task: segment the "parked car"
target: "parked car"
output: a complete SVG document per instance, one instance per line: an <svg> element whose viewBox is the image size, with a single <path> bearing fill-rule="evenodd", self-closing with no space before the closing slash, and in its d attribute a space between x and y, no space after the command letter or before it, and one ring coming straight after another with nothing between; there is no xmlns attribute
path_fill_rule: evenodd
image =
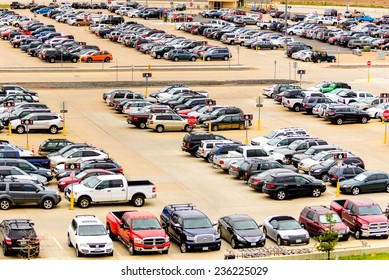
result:
<svg viewBox="0 0 389 280"><path fill-rule="evenodd" d="M248 181L248 186L253 189L258 191L262 192L262 190L264 183L270 176L274 174L287 173L295 173L293 170L285 168L278 168L274 169L270 169L265 171L261 173L257 173L257 174L251 176Z"/></svg>
<svg viewBox="0 0 389 280"><path fill-rule="evenodd" d="M91 54L83 56L81 56L81 59L82 61L90 63L94 61L100 61L105 62L107 63L114 59L113 58L112 54L107 51L103 51L98 51L94 52Z"/></svg>
<svg viewBox="0 0 389 280"><path fill-rule="evenodd" d="M366 171L359 174L353 178L345 180L341 182L340 187L341 192L357 195L361 193L380 192L384 191L385 192L389 192L389 175L387 172L379 171Z"/></svg>
<svg viewBox="0 0 389 280"><path fill-rule="evenodd" d="M154 113L149 115L149 117L146 124L147 127L152 129L157 132L161 133L165 131L185 131L189 132L194 128L188 124L188 120L186 119L181 118L179 115L175 114L170 114L166 113L162 114L158 113Z"/></svg>
<svg viewBox="0 0 389 280"><path fill-rule="evenodd" d="M359 122L363 124L366 124L370 119L370 117L368 113L364 111L362 111L356 108L353 108L349 106L343 106L341 107L329 107L326 111L324 118L334 124L341 125L344 123L349 122Z"/></svg>
<svg viewBox="0 0 389 280"><path fill-rule="evenodd" d="M60 150L64 147L70 145L74 144L76 143L72 141L65 138L61 139L62 138L58 138L56 139L51 138L46 140L45 140L39 145L38 152L40 155L44 155L48 154L52 152L56 152Z"/></svg>
<svg viewBox="0 0 389 280"><path fill-rule="evenodd" d="M61 178L57 180L57 185L59 190L61 191L65 191L65 190L69 185L76 184L88 178L93 176L108 175L112 175L116 174L112 172L104 169L87 169L77 174L73 177L70 176Z"/></svg>
<svg viewBox="0 0 389 280"><path fill-rule="evenodd" d="M48 131L52 134L56 134L58 131L63 129L64 122L62 118L59 114L42 112L43 113L32 113L28 115L22 119L15 119L10 122L13 131L14 129L19 135L25 133L27 124L30 132L35 131ZM23 121L26 124L22 124Z"/></svg>
<svg viewBox="0 0 389 280"><path fill-rule="evenodd" d="M183 60L196 61L198 58L199 57L195 54L185 50L178 50L174 49L164 54L164 58L168 60L179 61L179 60Z"/></svg>
<svg viewBox="0 0 389 280"><path fill-rule="evenodd" d="M263 230L265 235L276 242L278 246L287 245L296 245L309 244L310 240L308 231L302 228L297 220L290 216L270 216L264 219L263 226Z"/></svg>
<svg viewBox="0 0 389 280"><path fill-rule="evenodd" d="M218 117L217 119L209 121L205 121L202 123L202 127L206 129L208 129L209 125L209 122L211 122L211 130L216 131L220 130L237 129L243 130L246 129L245 121L240 114L236 115L236 114L232 115L223 115ZM248 121L248 126L252 125L251 121Z"/></svg>
<svg viewBox="0 0 389 280"><path fill-rule="evenodd" d="M231 247L234 249L245 247L253 248L254 247L264 247L266 240L266 236L259 228L263 225L258 225L251 216L240 214L231 215L222 217L218 220L218 224L217 228L219 233L221 237L231 244Z"/></svg>

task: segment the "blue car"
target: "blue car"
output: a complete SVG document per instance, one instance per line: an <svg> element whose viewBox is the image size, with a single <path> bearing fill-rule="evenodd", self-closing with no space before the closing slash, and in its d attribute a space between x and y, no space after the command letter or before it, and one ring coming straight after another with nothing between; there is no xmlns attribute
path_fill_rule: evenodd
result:
<svg viewBox="0 0 389 280"><path fill-rule="evenodd" d="M357 17L356 20L361 23L366 22L373 22L374 20L374 18L370 16L366 15L365 15L361 17Z"/></svg>
<svg viewBox="0 0 389 280"><path fill-rule="evenodd" d="M53 9L46 7L39 9L36 11L35 12L35 13L40 14L46 14L48 13Z"/></svg>

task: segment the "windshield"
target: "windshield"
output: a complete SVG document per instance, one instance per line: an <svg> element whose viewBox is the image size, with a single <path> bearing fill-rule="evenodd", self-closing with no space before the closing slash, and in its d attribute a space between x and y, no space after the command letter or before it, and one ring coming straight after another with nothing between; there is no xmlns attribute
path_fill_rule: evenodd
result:
<svg viewBox="0 0 389 280"><path fill-rule="evenodd" d="M74 152L74 151L75 150L71 149L69 150L64 153L63 154L62 156L66 158Z"/></svg>
<svg viewBox="0 0 389 280"><path fill-rule="evenodd" d="M88 172L84 171L80 173L75 176L75 178L80 179L82 179L87 173Z"/></svg>
<svg viewBox="0 0 389 280"><path fill-rule="evenodd" d="M321 152L317 154L312 157L313 160L318 161L326 154L323 152Z"/></svg>
<svg viewBox="0 0 389 280"><path fill-rule="evenodd" d="M83 181L82 180L82 184L86 187L90 188L94 188L96 185L100 183L100 180L95 177L94 178L93 176L88 178Z"/></svg>
<svg viewBox="0 0 389 280"><path fill-rule="evenodd" d="M342 223L342 222L341 218L337 215L338 214L332 213L332 217L331 217L335 224L336 223ZM327 218L325 214L324 215L320 215L319 218L321 224L330 224L330 223L327 219Z"/></svg>
<svg viewBox="0 0 389 280"><path fill-rule="evenodd" d="M287 148L291 150L294 150L299 146L300 142L299 141L295 141L293 142L290 144L289 144Z"/></svg>
<svg viewBox="0 0 389 280"><path fill-rule="evenodd" d="M107 234L105 229L103 225L83 225L79 227L79 236L98 236L105 235Z"/></svg>
<svg viewBox="0 0 389 280"><path fill-rule="evenodd" d="M315 149L311 148L310 148L303 154L309 155L313 155L315 151Z"/></svg>
<svg viewBox="0 0 389 280"><path fill-rule="evenodd" d="M268 139L272 139L276 133L277 132L272 131L270 132L266 135L264 137Z"/></svg>
<svg viewBox="0 0 389 280"><path fill-rule="evenodd" d="M368 176L362 173L360 174L359 174L353 178L357 181L362 182L363 182L367 177Z"/></svg>
<svg viewBox="0 0 389 280"><path fill-rule="evenodd" d="M212 227L212 225L208 218L193 218L191 219L185 219L183 222L183 228L186 229L195 229L204 228L208 228Z"/></svg>
<svg viewBox="0 0 389 280"><path fill-rule="evenodd" d="M157 219L155 218L142 218L138 219L133 219L132 222L132 229L135 230L152 230L161 229L161 227Z"/></svg>
<svg viewBox="0 0 389 280"><path fill-rule="evenodd" d="M381 208L377 205L373 205L371 206L360 206L358 210L360 216L377 215L383 214L382 213Z"/></svg>
<svg viewBox="0 0 389 280"><path fill-rule="evenodd" d="M275 137L277 138L272 139L268 142L266 143L271 146L275 146L276 144L280 142L281 139L279 137Z"/></svg>
<svg viewBox="0 0 389 280"><path fill-rule="evenodd" d="M237 230L250 230L257 229L258 227L258 225L252 220L241 220L243 221L238 221L234 222L234 228Z"/></svg>
<svg viewBox="0 0 389 280"><path fill-rule="evenodd" d="M150 110L150 106L146 106L142 107L139 111L139 113L146 113Z"/></svg>
<svg viewBox="0 0 389 280"><path fill-rule="evenodd" d="M281 230L292 230L301 229L301 227L299 223L295 220L280 220L282 221L278 221L279 226L278 229Z"/></svg>
<svg viewBox="0 0 389 280"><path fill-rule="evenodd" d="M333 158L329 158L323 162L322 165L326 167L328 167L332 165L334 161L334 159Z"/></svg>

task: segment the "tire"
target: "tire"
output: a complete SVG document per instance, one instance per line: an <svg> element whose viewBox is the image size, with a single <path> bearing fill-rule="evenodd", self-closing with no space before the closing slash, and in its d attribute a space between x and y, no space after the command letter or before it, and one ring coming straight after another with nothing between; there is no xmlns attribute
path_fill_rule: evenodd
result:
<svg viewBox="0 0 389 280"><path fill-rule="evenodd" d="M55 58L50 58L47 60L51 63L55 63Z"/></svg>
<svg viewBox="0 0 389 280"><path fill-rule="evenodd" d="M279 200L284 200L286 197L286 192L283 190L281 190L277 192L276 195L276 199Z"/></svg>
<svg viewBox="0 0 389 280"><path fill-rule="evenodd" d="M162 133L164 131L164 127L162 125L158 125L156 128L156 130L158 133Z"/></svg>
<svg viewBox="0 0 389 280"><path fill-rule="evenodd" d="M321 190L318 188L314 188L312 191L312 196L315 197L320 197L321 195Z"/></svg>
<svg viewBox="0 0 389 280"><path fill-rule="evenodd" d="M330 61L333 63L337 62L336 61L336 59L334 58Z"/></svg>
<svg viewBox="0 0 389 280"><path fill-rule="evenodd" d="M354 187L351 189L351 193L354 195L356 195L360 194L360 188L358 187Z"/></svg>
<svg viewBox="0 0 389 280"><path fill-rule="evenodd" d="M280 246L282 245L282 239L279 235L277 238L277 245Z"/></svg>
<svg viewBox="0 0 389 280"><path fill-rule="evenodd" d="M285 164L288 165L292 163L292 158L290 156L286 156L288 157L285 157Z"/></svg>
<svg viewBox="0 0 389 280"><path fill-rule="evenodd" d="M389 193L389 185L386 185L385 190L385 191Z"/></svg>
<svg viewBox="0 0 389 280"><path fill-rule="evenodd" d="M354 233L354 236L356 240L361 239L362 235L362 233L359 227L357 227Z"/></svg>
<svg viewBox="0 0 389 280"><path fill-rule="evenodd" d="M187 253L187 246L185 242L183 241L181 241L180 245L180 249L181 253Z"/></svg>
<svg viewBox="0 0 389 280"><path fill-rule="evenodd" d="M327 182L329 178L328 175L329 174L322 174L321 176L321 180L325 182Z"/></svg>
<svg viewBox="0 0 389 280"><path fill-rule="evenodd" d="M191 58L191 62L192 60L193 62L197 60L198 59L194 56L192 56Z"/></svg>
<svg viewBox="0 0 389 280"><path fill-rule="evenodd" d="M25 131L25 129L23 125L19 125L21 126L17 126L16 129L17 133L19 134L23 134Z"/></svg>
<svg viewBox="0 0 389 280"><path fill-rule="evenodd" d="M110 62L110 58L108 57L107 56L104 60L104 62L109 63Z"/></svg>
<svg viewBox="0 0 389 280"><path fill-rule="evenodd" d="M11 202L7 199L4 199L0 200L0 209L3 210L8 210L11 206Z"/></svg>
<svg viewBox="0 0 389 280"><path fill-rule="evenodd" d="M275 46L271 49L276 50L278 48Z"/></svg>
<svg viewBox="0 0 389 280"><path fill-rule="evenodd" d="M71 60L72 63L77 63L78 61L79 60L75 57L74 56Z"/></svg>
<svg viewBox="0 0 389 280"><path fill-rule="evenodd" d="M142 122L140 123L139 124L139 128L141 129L145 129L146 127L146 123Z"/></svg>
<svg viewBox="0 0 389 280"><path fill-rule="evenodd" d="M342 125L343 123L343 119L342 118L338 118L337 120L336 118L336 124L338 125Z"/></svg>
<svg viewBox="0 0 389 280"><path fill-rule="evenodd" d="M117 240L117 235L113 233L112 232L110 225L107 223L106 228L107 231L109 231L109 236L113 241Z"/></svg>
<svg viewBox="0 0 389 280"><path fill-rule="evenodd" d="M132 204L136 207L142 207L144 205L145 201L144 197L140 195L135 195L132 199Z"/></svg>
<svg viewBox="0 0 389 280"><path fill-rule="evenodd" d="M229 57L228 56L224 56L223 59L224 61L228 61Z"/></svg>
<svg viewBox="0 0 389 280"><path fill-rule="evenodd" d="M387 235L383 235L382 234L381 239L388 239L389 236Z"/></svg>
<svg viewBox="0 0 389 280"><path fill-rule="evenodd" d="M69 234L67 236L67 243L68 247L73 247L73 243L72 245Z"/></svg>
<svg viewBox="0 0 389 280"><path fill-rule="evenodd" d="M130 242L129 247L128 245L129 254L133 256L138 254L136 253L138 252L134 249L134 245L133 242Z"/></svg>
<svg viewBox="0 0 389 280"><path fill-rule="evenodd" d="M76 251L76 256L77 258L82 257L85 255L83 254L79 251L78 246L76 246L75 253Z"/></svg>
<svg viewBox="0 0 389 280"><path fill-rule="evenodd" d="M187 133L188 132L192 131L192 127L189 125L185 125L184 129Z"/></svg>
<svg viewBox="0 0 389 280"><path fill-rule="evenodd" d="M317 61L317 63L321 63L321 59L317 59L316 63Z"/></svg>
<svg viewBox="0 0 389 280"><path fill-rule="evenodd" d="M156 57L157 59L161 59L161 55L159 54L157 54Z"/></svg>
<svg viewBox="0 0 389 280"><path fill-rule="evenodd" d="M236 43L234 41L230 41L230 45L234 45Z"/></svg>
<svg viewBox="0 0 389 280"><path fill-rule="evenodd" d="M9 254L10 253L6 250L6 246L3 244L2 243L3 250L3 254L4 256L8 256Z"/></svg>
<svg viewBox="0 0 389 280"><path fill-rule="evenodd" d="M213 125L212 128L213 131L218 131L219 129L217 125Z"/></svg>
<svg viewBox="0 0 389 280"><path fill-rule="evenodd" d="M174 57L173 59L175 62L179 61L179 58L178 57Z"/></svg>
<svg viewBox="0 0 389 280"><path fill-rule="evenodd" d="M85 197L81 197L78 201L77 203L80 208L86 208L90 207L90 205L91 201L89 197L87 197L83 196Z"/></svg>
<svg viewBox="0 0 389 280"><path fill-rule="evenodd" d="M206 57L205 60L207 61L211 61L211 57Z"/></svg>
<svg viewBox="0 0 389 280"><path fill-rule="evenodd" d="M150 18L146 16L144 19L147 20Z"/></svg>
<svg viewBox="0 0 389 280"><path fill-rule="evenodd" d="M169 252L168 248L167 250L163 250L162 253L163 254L168 254L168 250Z"/></svg>
<svg viewBox="0 0 389 280"><path fill-rule="evenodd" d="M93 62L92 61L92 58L87 58L86 62L89 63Z"/></svg>
<svg viewBox="0 0 389 280"><path fill-rule="evenodd" d="M233 238L232 236L231 242L231 246L233 249L237 249L238 247L237 240L235 236Z"/></svg>
<svg viewBox="0 0 389 280"><path fill-rule="evenodd" d="M366 124L368 122L368 118L366 117L362 117L361 119L361 123L364 124Z"/></svg>
<svg viewBox="0 0 389 280"><path fill-rule="evenodd" d="M43 207L41 208L48 209L52 209L54 206L54 202L51 198L47 198L43 200L41 206Z"/></svg>
<svg viewBox="0 0 389 280"><path fill-rule="evenodd" d="M239 129L242 130L244 130L246 128L244 124L243 123L239 125Z"/></svg>
<svg viewBox="0 0 389 280"><path fill-rule="evenodd" d="M50 127L49 130L51 134L57 134L58 130L58 127L54 125Z"/></svg>
<svg viewBox="0 0 389 280"><path fill-rule="evenodd" d="M114 255L114 251L110 252L112 253L107 254L107 256L113 256Z"/></svg>
<svg viewBox="0 0 389 280"><path fill-rule="evenodd" d="M293 107L293 110L296 112L300 112L301 108L299 104L295 104Z"/></svg>

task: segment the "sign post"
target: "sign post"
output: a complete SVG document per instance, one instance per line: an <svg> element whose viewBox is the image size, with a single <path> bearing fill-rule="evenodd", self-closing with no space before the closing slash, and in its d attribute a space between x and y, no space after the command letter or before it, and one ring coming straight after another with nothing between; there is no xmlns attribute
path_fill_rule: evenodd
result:
<svg viewBox="0 0 389 280"><path fill-rule="evenodd" d="M301 75L300 76L300 88L301 86L302 80L302 76L306 74L306 71L304 70L297 70L297 74Z"/></svg>
<svg viewBox="0 0 389 280"><path fill-rule="evenodd" d="M367 61L368 70L367 81L369 84L370 82L370 73L371 61Z"/></svg>
<svg viewBox="0 0 389 280"><path fill-rule="evenodd" d="M237 47L238 61L238 67L240 64L240 46L238 43L237 46L235 47Z"/></svg>
<svg viewBox="0 0 389 280"><path fill-rule="evenodd" d="M6 106L9 114L9 116L8 121L9 119L8 128L8 134L9 136L12 135L12 128L10 120L10 116L12 109L15 105L13 101L6 101L8 102L4 102L3 105L5 108Z"/></svg>
<svg viewBox="0 0 389 280"><path fill-rule="evenodd" d="M63 115L63 121L64 121L62 133L63 133L63 136L66 136L66 126L65 115L68 111L68 106L67 102L63 101L61 102L60 103L60 113L64 114Z"/></svg>
<svg viewBox="0 0 389 280"><path fill-rule="evenodd" d="M337 160L338 160L338 167L341 167L342 165L343 159L346 158L347 158L347 153L334 153L334 159ZM339 197L340 195L340 183L339 178L338 178L336 190L336 197Z"/></svg>
<svg viewBox="0 0 389 280"><path fill-rule="evenodd" d="M258 131L260 131L261 122L260 117L260 108L263 107L263 100L264 100L263 96L258 96L256 99L256 107L258 107L258 121L257 125L258 127Z"/></svg>
<svg viewBox="0 0 389 280"><path fill-rule="evenodd" d="M143 72L143 76L146 80L146 89L145 96L148 97L148 79L152 77L152 73L148 72L144 73Z"/></svg>
<svg viewBox="0 0 389 280"><path fill-rule="evenodd" d="M245 123L246 136L245 139L245 144L248 145L248 127L250 123L250 122L253 118L253 115L251 114L244 114L243 116L242 114L242 119L244 119Z"/></svg>
<svg viewBox="0 0 389 280"><path fill-rule="evenodd" d="M30 149L29 144L29 139L28 135L29 131L29 125L33 125L33 120L29 119L21 119L21 124L25 126L26 136L27 137L26 148L28 150Z"/></svg>
<svg viewBox="0 0 389 280"><path fill-rule="evenodd" d="M73 181L75 176L75 172L76 170L80 170L80 163L65 163L65 171L70 171L71 183L70 203L69 211L70 210L74 210L74 196L73 185Z"/></svg>
<svg viewBox="0 0 389 280"><path fill-rule="evenodd" d="M383 113L383 117L385 124L384 139L384 144L387 144L387 123L389 119L389 110L385 110Z"/></svg>
<svg viewBox="0 0 389 280"><path fill-rule="evenodd" d="M206 106L207 104L208 108L209 109L211 108L209 107L216 105L216 100L207 100L205 103ZM208 130L210 134L212 130L212 123L211 118L208 123Z"/></svg>

